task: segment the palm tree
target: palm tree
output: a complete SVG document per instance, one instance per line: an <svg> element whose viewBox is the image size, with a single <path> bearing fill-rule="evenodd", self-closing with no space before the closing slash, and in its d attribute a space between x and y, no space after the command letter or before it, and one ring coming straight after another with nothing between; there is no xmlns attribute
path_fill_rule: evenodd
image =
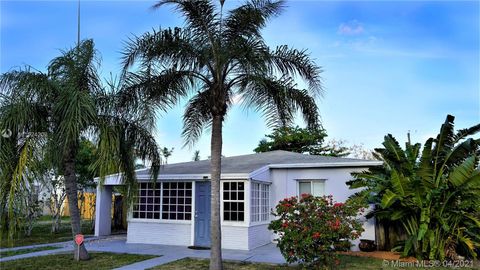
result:
<svg viewBox="0 0 480 270"><path fill-rule="evenodd" d="M44 73L27 68L2 74L0 78L0 130L7 129L12 131L8 147L0 147L0 155L3 161L11 160L9 164L2 162L1 181L6 184L2 187L2 198L1 205L8 205L8 219L3 219L10 224L2 224L1 228L11 228L14 224L14 201L22 186L37 171L36 160L45 154L51 162L51 167L56 168L63 174L68 198L73 236L81 233L80 215L78 207L77 188L76 157L81 136L87 136L97 143L98 151L98 158L95 164L102 178L108 173L120 171L124 172L123 180L131 192L127 195L135 194L134 162L136 158L152 160L154 176L158 173L160 158L158 148L150 132L154 124L154 114L147 102L138 102L135 98L121 91L118 84L110 83L105 88L101 84L97 72L99 64L93 41L85 39L76 48L62 52L62 55L52 60L48 66L48 72ZM85 260L89 257L84 245L80 245L79 255L75 252L76 259Z"/></svg>
<svg viewBox="0 0 480 270"><path fill-rule="evenodd" d="M199 150L195 150L194 153L193 157L192 158L193 161L198 161L202 158L200 156L200 152Z"/></svg>
<svg viewBox="0 0 480 270"><path fill-rule="evenodd" d="M165 164L168 164L168 159L173 153L174 148L169 149L166 147L164 147L160 149L161 153L165 160Z"/></svg>
<svg viewBox="0 0 480 270"><path fill-rule="evenodd" d="M374 168L366 172L354 174L355 180L349 182L352 188L366 187L355 196L365 196L369 202L376 205L376 209L370 214L381 220L386 220L395 225L400 225L407 234L406 240L400 244L404 256L413 255L420 259L441 260L448 259L457 259L457 252L474 257L480 248L480 207L478 203L480 199L480 170L479 166L480 148L480 140L471 137L480 131L480 124L454 132L454 117L448 115L436 138L431 138L426 141L422 151L419 143L413 144L408 139L405 149L401 148L397 140L390 134L385 137L384 148L375 149L377 157L384 162L383 167Z"/></svg>
<svg viewBox="0 0 480 270"><path fill-rule="evenodd" d="M194 144L207 126L211 129L211 244L211 254L210 269L222 269L221 256L220 201L220 185L223 123L230 108L240 96L243 106L261 112L271 127L285 126L293 122L296 112L300 111L309 127L318 127L318 109L314 98L322 93L320 76L321 70L312 60L306 51L293 49L285 45L272 49L266 45L261 33L268 20L279 15L284 7L284 1L266 0L251 0L224 14L222 0L218 6L211 0L162 0L152 7L156 9L171 4L185 19L184 28L160 29L128 40L124 53L124 77L129 85L130 93L139 93L150 101L157 101L162 109L186 97L190 98L183 116L184 126L182 134L188 146ZM295 82L295 77L305 81L308 89L300 89ZM136 71L128 71L131 66L137 67Z"/></svg>

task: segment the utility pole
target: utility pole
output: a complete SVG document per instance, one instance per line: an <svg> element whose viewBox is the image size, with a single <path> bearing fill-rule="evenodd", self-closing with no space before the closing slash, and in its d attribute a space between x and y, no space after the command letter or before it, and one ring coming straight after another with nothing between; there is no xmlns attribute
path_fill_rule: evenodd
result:
<svg viewBox="0 0 480 270"><path fill-rule="evenodd" d="M77 15L77 48L79 47L80 41L80 0L78 0Z"/></svg>

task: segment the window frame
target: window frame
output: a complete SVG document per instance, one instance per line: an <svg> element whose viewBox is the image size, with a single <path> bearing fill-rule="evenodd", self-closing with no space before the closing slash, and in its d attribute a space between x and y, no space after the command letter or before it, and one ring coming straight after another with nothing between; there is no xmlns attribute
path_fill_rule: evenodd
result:
<svg viewBox="0 0 480 270"><path fill-rule="evenodd" d="M221 210L220 216L222 225L233 226L243 226L247 225L250 219L250 211L249 209L250 205L249 201L250 197L250 189L247 181L242 179L231 179L227 180L221 179L220 186L221 198L220 212ZM225 210L224 209L224 202L243 202L243 221L239 221L225 220L224 217ZM244 187L243 194L244 192L244 197L242 201L238 200L225 200L224 187L224 183L233 183L231 182L239 183L243 183Z"/></svg>
<svg viewBox="0 0 480 270"><path fill-rule="evenodd" d="M191 182L176 181L174 182L162 182L161 188L162 186L160 205L161 209L160 216L162 220L175 221L192 221L194 213L193 204L193 196L194 198L193 189L193 182L188 190L187 185ZM169 193L168 199L175 199L173 204L169 202L167 205L164 204L165 194L165 190L164 185L168 183L170 185L174 184L177 185L175 189L171 188L167 189L171 192L173 189L177 195L171 196ZM185 215L189 214L191 218L187 219L177 219L163 218L164 213L172 214L176 215L177 218L179 214ZM189 189L190 193L190 202L188 205L186 202L187 197L186 193ZM175 206L176 210L173 211L168 209L165 213L164 206L170 207ZM185 199L182 205L177 202L181 198ZM178 208L179 206L183 206L184 210L179 212ZM177 184L183 184L184 186L181 190ZM177 193L180 191L186 192L181 196ZM184 208L190 206L190 211L188 212Z"/></svg>
<svg viewBox="0 0 480 270"><path fill-rule="evenodd" d="M306 183L310 182L310 189L311 195L316 196L312 194L314 189L314 182L319 182L323 184L323 192L324 194L319 196L325 196L326 194L325 190L327 179L297 179L297 185L296 183L297 188L297 192L296 192L298 197L301 197L302 194L300 194L300 183Z"/></svg>
<svg viewBox="0 0 480 270"><path fill-rule="evenodd" d="M159 181L155 184L159 185L158 189L160 193L160 197L159 198L160 202L159 206L160 208L159 215L159 219L134 217L134 207L135 203L134 202L130 208L128 217L128 221L147 223L168 223L191 224L194 219L194 207L195 207L194 203L195 181ZM183 184L191 183L191 194L190 199L191 197L190 208L190 219L186 219L181 220L175 219L162 219L163 209L163 183L185 183ZM141 186L143 184L154 184L151 182L147 182L143 181L138 183L139 187L138 192L140 192ZM156 197L154 195L153 200L153 205L155 204L154 202ZM186 207L185 203L183 206ZM186 190L186 187L183 188Z"/></svg>
<svg viewBox="0 0 480 270"><path fill-rule="evenodd" d="M271 187L271 183L267 183L259 181L250 181L250 216L250 224L256 225L267 224L271 221L271 213L270 215L271 207L270 197ZM258 193L258 198L254 197L254 193L256 190ZM254 220L254 214L258 215L258 220ZM255 199L258 199L258 205L255 205ZM253 210L254 208L258 208L258 213ZM253 186L258 185L258 190Z"/></svg>

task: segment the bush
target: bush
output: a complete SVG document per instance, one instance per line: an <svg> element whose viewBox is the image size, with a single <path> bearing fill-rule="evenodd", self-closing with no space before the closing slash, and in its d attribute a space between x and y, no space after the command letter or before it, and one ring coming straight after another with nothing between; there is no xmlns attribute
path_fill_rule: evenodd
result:
<svg viewBox="0 0 480 270"><path fill-rule="evenodd" d="M359 212L363 212L363 205L355 200L349 200L345 203L334 202L332 196L316 197L306 194L302 194L301 198L294 197L283 199L277 206L272 214L278 218L270 223L269 228L279 235L277 244L282 254L288 263L298 263L303 266L311 268L318 268L328 266L333 266L339 263L335 251L340 247L345 247L345 242L349 243L347 239L357 239L363 231L362 224L357 218Z"/></svg>

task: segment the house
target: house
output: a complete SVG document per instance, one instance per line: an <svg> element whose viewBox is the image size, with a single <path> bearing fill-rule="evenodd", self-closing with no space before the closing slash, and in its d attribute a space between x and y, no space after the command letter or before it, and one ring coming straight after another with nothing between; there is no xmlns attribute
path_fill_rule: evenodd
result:
<svg viewBox="0 0 480 270"><path fill-rule="evenodd" d="M351 179L351 172L364 170L372 166L379 166L382 162L355 159L308 155L283 151L270 152L222 158L221 193L222 248L248 250L270 243L275 236L268 229L271 209L283 198L308 193L318 196L332 194L337 201L344 201L354 192L344 183ZM127 243L140 243L191 246L210 246L210 160L205 160L166 165L162 166L156 186L152 183L149 169L136 170L136 174L139 184L138 197L128 214ZM106 178L103 186L97 187L95 236L110 235L111 187L122 183L121 175L111 175ZM375 239L374 223L370 221L365 221L365 231L360 238Z"/></svg>

